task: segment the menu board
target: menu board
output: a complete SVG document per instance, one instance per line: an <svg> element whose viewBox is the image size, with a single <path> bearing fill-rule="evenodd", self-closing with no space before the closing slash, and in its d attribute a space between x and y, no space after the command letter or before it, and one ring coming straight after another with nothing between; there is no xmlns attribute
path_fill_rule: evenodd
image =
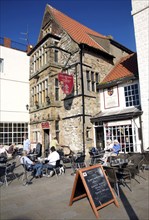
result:
<svg viewBox="0 0 149 220"><path fill-rule="evenodd" d="M80 169L77 171L75 179L71 196L69 205L71 206L73 202L85 197L89 197L90 203L97 218L99 217L99 213L96 211L101 208L102 208L107 205L114 202L117 207L119 207L119 205L113 192L111 186L105 173L103 169L102 165L98 164L100 165L96 165L85 168Z"/></svg>
<svg viewBox="0 0 149 220"><path fill-rule="evenodd" d="M83 172L83 175L89 190L92 197L95 205L96 207L100 206L105 203L114 198L113 197L113 196L109 186L101 169L99 168L100 167L96 168L89 170Z"/></svg>

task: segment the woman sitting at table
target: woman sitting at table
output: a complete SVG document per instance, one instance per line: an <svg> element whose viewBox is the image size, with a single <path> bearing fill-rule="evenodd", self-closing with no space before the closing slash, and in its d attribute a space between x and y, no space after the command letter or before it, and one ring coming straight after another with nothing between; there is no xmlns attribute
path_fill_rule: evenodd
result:
<svg viewBox="0 0 149 220"><path fill-rule="evenodd" d="M33 169L35 172L35 176L36 178L41 177L42 173L42 167L43 167L42 163L36 163L31 160L27 157L27 151L23 151L22 157L20 159L21 164L23 164L27 166L29 168Z"/></svg>
<svg viewBox="0 0 149 220"><path fill-rule="evenodd" d="M107 165L108 158L111 156L117 156L119 152L121 149L121 147L118 141L118 140L115 139L114 141L114 145L112 145L111 140L108 140L107 142L107 146L105 148L105 153L103 157L102 159L101 157L101 161L103 162L103 165Z"/></svg>

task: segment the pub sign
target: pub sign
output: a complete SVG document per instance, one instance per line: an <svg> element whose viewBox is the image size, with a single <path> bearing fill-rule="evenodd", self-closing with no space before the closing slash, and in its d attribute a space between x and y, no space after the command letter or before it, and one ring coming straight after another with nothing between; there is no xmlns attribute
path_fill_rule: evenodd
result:
<svg viewBox="0 0 149 220"><path fill-rule="evenodd" d="M58 80L61 88L63 92L67 95L71 94L71 93L73 89L74 84L73 86L74 83L73 80L73 76L71 75L67 75L69 74L63 73L62 72L58 74Z"/></svg>

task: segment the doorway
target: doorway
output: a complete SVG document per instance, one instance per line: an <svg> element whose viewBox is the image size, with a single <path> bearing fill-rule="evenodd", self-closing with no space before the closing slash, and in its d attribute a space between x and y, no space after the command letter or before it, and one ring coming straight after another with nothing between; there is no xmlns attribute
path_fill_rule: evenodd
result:
<svg viewBox="0 0 149 220"><path fill-rule="evenodd" d="M44 150L45 152L49 150L49 146L50 140L49 136L50 134L49 129L44 129Z"/></svg>
<svg viewBox="0 0 149 220"><path fill-rule="evenodd" d="M103 150L104 148L104 137L103 126L99 127L96 127L95 129L96 143L96 148L99 150Z"/></svg>

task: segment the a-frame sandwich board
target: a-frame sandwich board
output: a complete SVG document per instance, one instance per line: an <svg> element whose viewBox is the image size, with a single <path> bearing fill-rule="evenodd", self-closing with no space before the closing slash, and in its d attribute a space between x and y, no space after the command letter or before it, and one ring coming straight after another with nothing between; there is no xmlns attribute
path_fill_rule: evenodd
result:
<svg viewBox="0 0 149 220"><path fill-rule="evenodd" d="M98 164L93 166L88 167L77 170L70 199L69 206L71 206L73 202L83 198L88 197L96 218L99 218L99 215L98 210L114 202L117 207L119 207L118 201L117 200L114 194L108 179L106 175L102 166L103 165Z"/></svg>

